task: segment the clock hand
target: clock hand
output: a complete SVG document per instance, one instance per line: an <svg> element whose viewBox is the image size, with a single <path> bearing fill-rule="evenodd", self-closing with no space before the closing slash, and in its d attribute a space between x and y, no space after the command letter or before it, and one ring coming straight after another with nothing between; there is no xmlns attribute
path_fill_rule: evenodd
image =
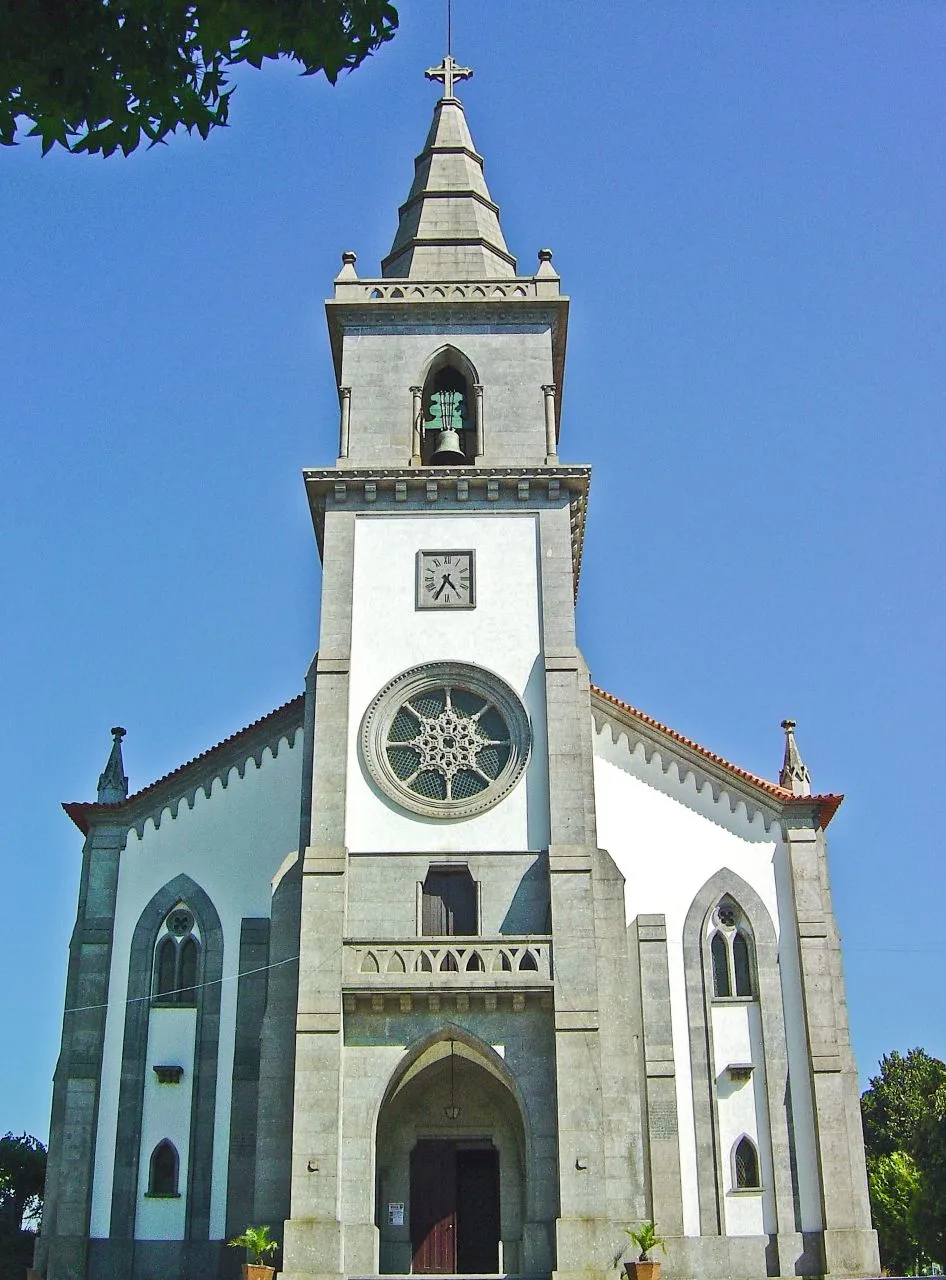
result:
<svg viewBox="0 0 946 1280"><path fill-rule="evenodd" d="M448 584L455 593L459 596L461 594L457 588L453 583L448 573L444 577L444 585Z"/></svg>
<svg viewBox="0 0 946 1280"><path fill-rule="evenodd" d="M433 596L434 601L438 599L449 581L449 575L445 574L440 586Z"/></svg>

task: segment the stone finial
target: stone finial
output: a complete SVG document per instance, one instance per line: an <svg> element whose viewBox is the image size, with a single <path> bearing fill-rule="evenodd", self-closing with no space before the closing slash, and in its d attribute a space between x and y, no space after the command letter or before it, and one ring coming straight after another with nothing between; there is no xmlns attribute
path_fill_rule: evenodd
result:
<svg viewBox="0 0 946 1280"><path fill-rule="evenodd" d="M104 771L99 777L97 799L99 804L118 804L128 797L128 779L124 772L121 742L126 733L126 729L114 726L111 730L113 741L110 754Z"/></svg>
<svg viewBox="0 0 946 1280"><path fill-rule="evenodd" d="M346 251L342 253L342 267L335 279L337 281L354 280L358 279L357 273L355 269L355 264L357 260L357 255L352 251Z"/></svg>
<svg viewBox="0 0 946 1280"><path fill-rule="evenodd" d="M786 719L781 722L781 727L785 732L786 737L784 758L779 780L781 786L792 791L796 796L809 796L811 792L811 782L809 772L800 755L794 736L796 722L790 719Z"/></svg>
<svg viewBox="0 0 946 1280"><path fill-rule="evenodd" d="M556 279L560 278L552 263L553 254L551 249L543 248L538 251L538 257L539 265L536 274L538 276L552 277Z"/></svg>

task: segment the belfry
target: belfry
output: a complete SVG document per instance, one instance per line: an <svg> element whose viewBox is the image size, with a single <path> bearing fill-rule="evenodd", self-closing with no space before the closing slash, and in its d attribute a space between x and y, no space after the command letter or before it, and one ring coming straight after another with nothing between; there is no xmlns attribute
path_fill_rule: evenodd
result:
<svg viewBox="0 0 946 1280"><path fill-rule="evenodd" d="M443 86L389 253L371 278L346 251L326 310L340 409L337 459L303 473L322 569L321 633L302 693L161 779L130 794L117 727L96 800L64 806L86 840L53 1105L46 1211L36 1264L47 1280L231 1277L239 1258L225 1243L251 1223L270 1226L285 1280L350 1280L422 1274L601 1280L616 1275L631 1226L656 1221L670 1279L878 1275L837 931L827 876L825 832L841 797L814 793L789 720L780 780L757 778L593 684L577 643L575 617L590 469L568 463L562 396L569 303L548 249L524 275L507 246L456 88L473 74L449 56L426 76Z"/></svg>

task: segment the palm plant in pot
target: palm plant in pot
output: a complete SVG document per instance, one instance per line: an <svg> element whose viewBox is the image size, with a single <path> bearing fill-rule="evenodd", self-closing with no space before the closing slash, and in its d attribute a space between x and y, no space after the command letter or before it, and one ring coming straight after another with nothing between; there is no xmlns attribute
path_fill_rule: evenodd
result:
<svg viewBox="0 0 946 1280"><path fill-rule="evenodd" d="M640 1252L637 1260L625 1262L625 1274L628 1280L659 1280L662 1265L648 1256L651 1250L658 1248L666 1254L664 1239L657 1234L656 1225L653 1221L643 1223L637 1232L628 1228L627 1233Z"/></svg>
<svg viewBox="0 0 946 1280"><path fill-rule="evenodd" d="M231 1247L245 1248L248 1260L243 1264L243 1280L272 1280L276 1273L275 1268L264 1261L267 1256L271 1256L278 1248L278 1242L271 1237L268 1225L246 1227L241 1235L228 1242Z"/></svg>

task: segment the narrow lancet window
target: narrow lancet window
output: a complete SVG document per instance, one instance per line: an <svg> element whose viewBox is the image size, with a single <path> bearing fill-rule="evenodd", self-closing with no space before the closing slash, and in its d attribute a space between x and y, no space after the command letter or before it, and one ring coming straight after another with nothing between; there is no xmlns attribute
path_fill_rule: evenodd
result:
<svg viewBox="0 0 946 1280"><path fill-rule="evenodd" d="M749 945L743 932L737 930L732 939L732 948L735 983L735 995L740 996L749 996L753 994L752 989L749 951Z"/></svg>
<svg viewBox="0 0 946 1280"><path fill-rule="evenodd" d="M148 1194L154 1196L178 1196L178 1182L179 1162L178 1153L171 1142L165 1139L158 1144L152 1153L150 1161Z"/></svg>
<svg viewBox="0 0 946 1280"><path fill-rule="evenodd" d="M758 1151L750 1138L744 1136L739 1140L734 1153L734 1163L735 1185L737 1190L760 1188L759 1165Z"/></svg>
<svg viewBox="0 0 946 1280"><path fill-rule="evenodd" d="M732 994L730 980L727 943L722 934L717 932L713 937L711 947L714 995L718 997L728 997Z"/></svg>

